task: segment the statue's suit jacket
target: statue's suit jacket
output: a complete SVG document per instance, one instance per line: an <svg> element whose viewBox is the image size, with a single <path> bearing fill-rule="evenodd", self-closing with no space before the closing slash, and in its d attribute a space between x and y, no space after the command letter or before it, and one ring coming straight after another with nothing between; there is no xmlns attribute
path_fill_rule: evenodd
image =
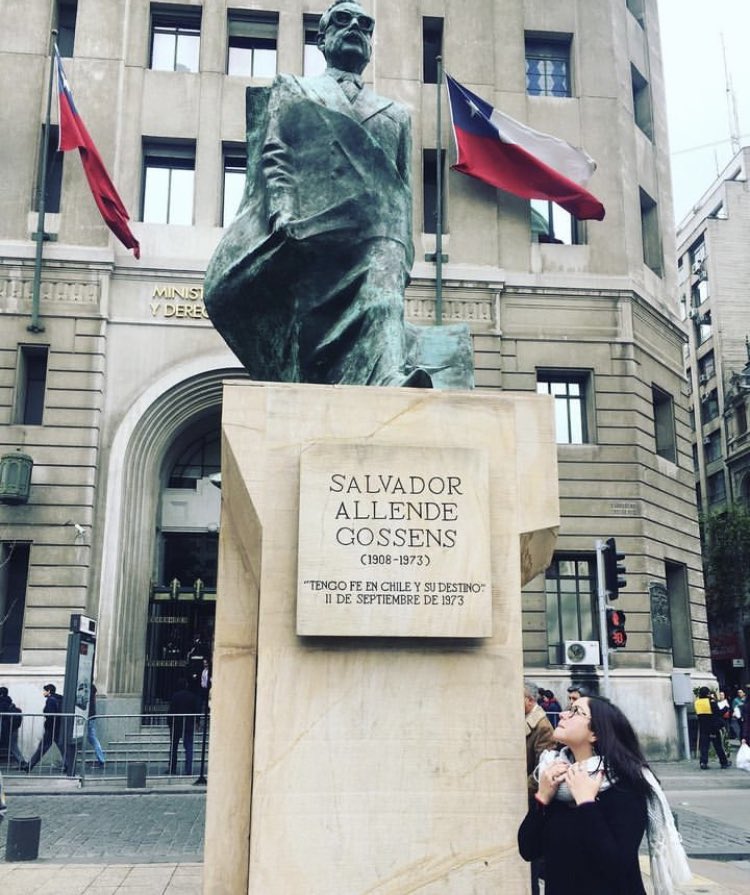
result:
<svg viewBox="0 0 750 895"><path fill-rule="evenodd" d="M299 371L290 367L285 343L269 356L269 342L295 338L287 325L290 311L279 303L311 296L311 290L324 290L312 300L321 304L339 299L335 292L337 281L352 281L346 267L370 268L366 255L374 240L380 244L378 264L385 279L381 289L399 291L402 298L393 323L403 330L403 293L413 259L411 185L411 126L406 108L363 87L352 104L335 78L325 74L311 79L279 74L270 88L247 88L247 176L245 193L236 219L225 234L206 272L205 304L214 323L254 378L299 381ZM272 230L272 221L280 214L287 223L281 230ZM382 241L392 246L383 260ZM266 352L260 369L260 351ZM351 256L357 245L363 250Z"/></svg>

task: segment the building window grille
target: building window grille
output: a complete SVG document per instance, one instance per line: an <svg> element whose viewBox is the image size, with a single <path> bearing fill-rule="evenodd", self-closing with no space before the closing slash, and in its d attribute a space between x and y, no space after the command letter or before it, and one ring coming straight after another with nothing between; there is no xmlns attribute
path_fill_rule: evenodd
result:
<svg viewBox="0 0 750 895"><path fill-rule="evenodd" d="M654 418L655 440L655 448L658 455L674 463L677 462L674 417L674 408L672 395L652 384L652 402Z"/></svg>
<svg viewBox="0 0 750 895"><path fill-rule="evenodd" d="M554 399L556 430L556 439L558 444L581 444L589 441L589 428L587 418L587 407L589 374L552 372L537 372L537 393L551 395Z"/></svg>
<svg viewBox="0 0 750 895"><path fill-rule="evenodd" d="M565 97L571 96L570 70L570 36L561 37L546 35L542 37L527 36L525 42L526 94L538 96Z"/></svg>
<svg viewBox="0 0 750 895"><path fill-rule="evenodd" d="M48 362L48 346L36 345L22 345L18 352L17 386L14 419L17 424L32 425L41 425L43 421Z"/></svg>
<svg viewBox="0 0 750 895"><path fill-rule="evenodd" d="M194 171L195 167L195 149L193 145L147 141L144 145L144 168L142 214L142 221L149 223L184 225L191 225L193 216Z"/></svg>
<svg viewBox="0 0 750 895"><path fill-rule="evenodd" d="M584 229L583 222L579 222L569 213L555 203L547 200L531 199L530 204L532 242L558 244L579 244L583 242L583 235Z"/></svg>
<svg viewBox="0 0 750 895"><path fill-rule="evenodd" d="M545 573L546 614L548 660L550 665L565 664L564 643L570 640L598 640L598 626L596 622L596 562L594 554L572 555L556 555Z"/></svg>
<svg viewBox="0 0 750 895"><path fill-rule="evenodd" d="M277 52L278 15L237 10L229 12L227 21L228 33L227 66L226 70L228 75L249 78L273 78L276 74Z"/></svg>
<svg viewBox="0 0 750 895"><path fill-rule="evenodd" d="M239 209L244 194L246 177L246 157L243 149L238 146L225 146L223 160L223 189L222 226L227 227L234 219Z"/></svg>
<svg viewBox="0 0 750 895"><path fill-rule="evenodd" d="M318 46L318 31L320 15L304 15L303 20L304 37L303 48L303 75L308 76L316 76L324 73L326 66L326 61Z"/></svg>
<svg viewBox="0 0 750 895"><path fill-rule="evenodd" d="M635 67L631 65L631 75L633 106L635 123L648 138L653 141L653 117L650 86L648 82Z"/></svg>
<svg viewBox="0 0 750 895"><path fill-rule="evenodd" d="M201 7L185 7L153 4L152 8L151 23L151 51L150 68L154 70L195 73L199 71L201 17Z"/></svg>
<svg viewBox="0 0 750 895"><path fill-rule="evenodd" d="M643 257L644 263L656 274L661 277L663 273L663 266L662 251L657 204L644 190L640 188L641 227L642 233Z"/></svg>
<svg viewBox="0 0 750 895"><path fill-rule="evenodd" d="M20 662L30 553L30 544L16 541L0 541L0 619L3 623L0 627L0 664L16 664Z"/></svg>
<svg viewBox="0 0 750 895"><path fill-rule="evenodd" d="M422 20L423 77L423 83L428 84L436 84L438 79L438 67L437 58L442 55L443 41L443 28L444 20L440 17L424 16Z"/></svg>
<svg viewBox="0 0 750 895"><path fill-rule="evenodd" d="M58 33L56 41L60 55L64 58L72 57L74 48L77 11L77 0L57 0L56 5L56 26Z"/></svg>

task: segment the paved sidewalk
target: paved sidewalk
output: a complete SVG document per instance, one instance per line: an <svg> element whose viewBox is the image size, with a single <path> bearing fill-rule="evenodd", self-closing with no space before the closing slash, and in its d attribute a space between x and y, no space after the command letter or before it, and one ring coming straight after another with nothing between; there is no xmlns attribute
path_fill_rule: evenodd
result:
<svg viewBox="0 0 750 895"><path fill-rule="evenodd" d="M201 864L164 864L142 865L110 864L89 865L81 864L55 864L42 861L31 863L0 863L0 891L5 895L85 895L114 895L118 893L125 895L201 895L202 869Z"/></svg>

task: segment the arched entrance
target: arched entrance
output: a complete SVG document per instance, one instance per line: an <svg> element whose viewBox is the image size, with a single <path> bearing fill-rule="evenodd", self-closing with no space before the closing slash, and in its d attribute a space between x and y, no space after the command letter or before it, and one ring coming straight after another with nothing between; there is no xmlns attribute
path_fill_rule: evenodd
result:
<svg viewBox="0 0 750 895"><path fill-rule="evenodd" d="M210 478L219 473L221 442L219 412L211 411L193 422L182 431L166 454L161 477L161 494L157 515L154 571L149 597L142 709L144 714L164 714L168 709L170 695L177 689L180 678L185 677L193 689L199 690L204 658L211 660L215 612L220 506L220 493Z"/></svg>
<svg viewBox="0 0 750 895"><path fill-rule="evenodd" d="M180 549L176 535L196 533L194 508L185 509L189 525L181 526L176 522L179 506L170 508L164 529L165 500L170 491L179 505L179 489L168 489L171 475L177 484L179 465L183 463L184 479L190 478L189 447L212 431L218 435L223 380L247 375L236 368L223 367L206 357L172 371L166 379L153 385L126 413L111 446L106 479L99 493L106 505L104 530L102 536L99 599L98 679L116 711L140 714L144 701L144 675L149 637L148 623L152 591L179 561L179 551L188 549L186 540ZM180 589L195 585L189 569L180 580ZM215 518L204 515L203 533L207 533ZM165 547L164 533L175 537L175 544ZM208 481L200 486L219 493Z"/></svg>

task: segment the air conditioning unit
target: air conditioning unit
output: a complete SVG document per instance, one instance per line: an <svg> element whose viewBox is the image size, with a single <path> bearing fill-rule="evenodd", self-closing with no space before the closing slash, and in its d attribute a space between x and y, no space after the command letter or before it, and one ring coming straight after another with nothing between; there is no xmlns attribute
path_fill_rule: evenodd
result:
<svg viewBox="0 0 750 895"><path fill-rule="evenodd" d="M694 308L691 308L688 312L688 316L690 319L694 319L698 317L699 313L698 309Z"/></svg>
<svg viewBox="0 0 750 895"><path fill-rule="evenodd" d="M701 373L699 377L699 381L702 385L707 383L709 378L707 374L705 373Z"/></svg>
<svg viewBox="0 0 750 895"><path fill-rule="evenodd" d="M598 641L565 641L564 645L565 651L565 663L569 665L596 665L600 664L600 645Z"/></svg>

